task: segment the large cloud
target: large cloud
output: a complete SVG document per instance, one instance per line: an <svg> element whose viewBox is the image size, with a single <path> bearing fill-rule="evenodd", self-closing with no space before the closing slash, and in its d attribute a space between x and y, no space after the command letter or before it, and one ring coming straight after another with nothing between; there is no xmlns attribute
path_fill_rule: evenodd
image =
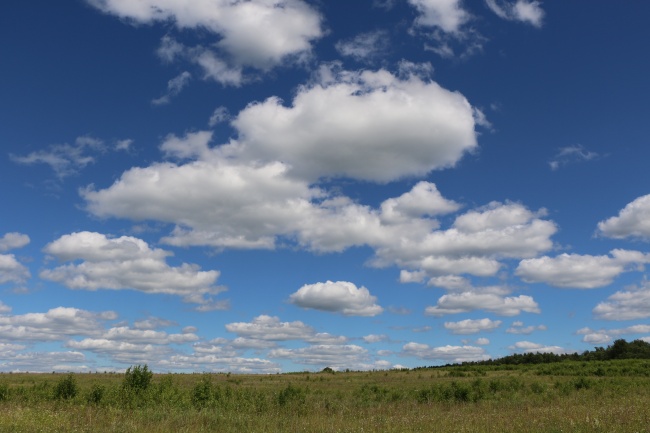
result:
<svg viewBox="0 0 650 433"><path fill-rule="evenodd" d="M29 236L20 233L14 232L6 233L0 240L0 252L5 252L12 249L21 248L29 244L30 240Z"/></svg>
<svg viewBox="0 0 650 433"><path fill-rule="evenodd" d="M364 287L357 288L353 283L342 281L335 282L327 281L328 282L305 285L296 292L291 295L289 299L292 303L301 307L333 312L339 312L345 315L352 316L374 316L383 312L383 308L376 304L377 297L371 295L368 289Z"/></svg>
<svg viewBox="0 0 650 433"><path fill-rule="evenodd" d="M40 277L64 284L69 288L89 290L108 289L116 290L131 289L154 294L169 294L183 296L185 301L200 304L199 309L223 308L223 304L214 302L210 297L221 292L225 289L214 285L219 275L219 271L201 271L198 266L185 263L177 267L169 266L164 259L172 253L159 249L153 249L145 242L137 238L125 236L113 239L99 233L87 232L79 232L63 236L45 247L43 251L63 261L69 261L73 263L42 271Z"/></svg>
<svg viewBox="0 0 650 433"><path fill-rule="evenodd" d="M278 65L289 56L297 56L308 54L311 49L311 42L321 37L323 33L320 14L302 0L258 0L242 1L220 0L86 0L92 5L106 13L141 23L164 22L171 21L180 29L203 29L220 36L217 45L227 58L235 64L265 69Z"/></svg>
<svg viewBox="0 0 650 433"><path fill-rule="evenodd" d="M408 0L408 2L418 10L419 14L415 25L439 28L446 32L455 33L459 32L461 27L470 19L470 14L461 7L461 0Z"/></svg>
<svg viewBox="0 0 650 433"><path fill-rule="evenodd" d="M504 296L509 292L506 290L491 290L483 288L477 290L446 294L441 297L435 306L430 306L425 309L425 314L429 315L438 316L463 313L477 310L481 310L504 316L514 316L520 314L521 312L540 313L539 307L532 297L526 295L512 296Z"/></svg>
<svg viewBox="0 0 650 433"><path fill-rule="evenodd" d="M227 324L226 329L230 332L237 334L241 337L253 340L272 341L283 341L300 340L312 343L335 344L341 344L346 342L346 337L339 337L326 333L317 333L311 326L307 325L300 321L288 322L281 322L279 318L265 315L261 315L248 322L238 322Z"/></svg>
<svg viewBox="0 0 650 433"><path fill-rule="evenodd" d="M618 216L607 219L598 223L598 231L604 236L617 239L621 239L629 237L636 237L648 240L650 237L650 194L638 198L628 204L620 211Z"/></svg>
<svg viewBox="0 0 650 433"><path fill-rule="evenodd" d="M444 89L435 82L423 80L414 74L401 78L385 70L352 72L323 67L315 84L301 87L290 105L286 106L276 97L250 105L239 113L232 123L239 133L238 151L249 160L283 161L288 164L292 175L313 181L323 177L345 177L384 182L407 176L424 175L430 171L455 165L464 154L477 146L473 108L462 94Z"/></svg>
<svg viewBox="0 0 650 433"><path fill-rule="evenodd" d="M547 283L557 287L587 289L602 287L611 283L615 277L626 271L638 269L645 263L650 262L650 255L635 251L617 249L610 252L611 256L600 256L569 254L562 254L554 258L546 256L538 258L522 260L516 270L516 274L528 283L539 282Z"/></svg>

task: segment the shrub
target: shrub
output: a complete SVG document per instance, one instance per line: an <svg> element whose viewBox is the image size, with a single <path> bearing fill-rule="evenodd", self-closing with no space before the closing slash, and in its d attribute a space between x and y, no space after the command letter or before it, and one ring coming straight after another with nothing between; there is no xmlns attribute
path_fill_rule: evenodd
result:
<svg viewBox="0 0 650 433"><path fill-rule="evenodd" d="M209 375L204 375L198 383L196 383L192 390L192 401L193 405L197 408L202 408L207 406L213 397L213 385Z"/></svg>
<svg viewBox="0 0 650 433"><path fill-rule="evenodd" d="M70 373L63 378L58 381L54 389L54 398L58 400L62 400L63 399L68 400L74 398L77 394L78 390L76 382L74 376Z"/></svg>
<svg viewBox="0 0 650 433"><path fill-rule="evenodd" d="M88 394L86 398L88 403L96 405L100 403L104 396L105 392L105 387L97 384L94 384Z"/></svg>
<svg viewBox="0 0 650 433"><path fill-rule="evenodd" d="M126 370L123 382L123 388L139 393L149 388L153 375L146 364L142 366L138 365L130 367Z"/></svg>
<svg viewBox="0 0 650 433"><path fill-rule="evenodd" d="M9 388L7 384L5 383L1 384L0 385L0 401L4 401L9 399Z"/></svg>

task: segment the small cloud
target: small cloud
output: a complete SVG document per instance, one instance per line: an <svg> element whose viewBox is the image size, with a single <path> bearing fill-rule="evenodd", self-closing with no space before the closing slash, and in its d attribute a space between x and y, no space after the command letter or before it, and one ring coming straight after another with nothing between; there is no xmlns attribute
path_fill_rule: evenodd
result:
<svg viewBox="0 0 650 433"><path fill-rule="evenodd" d="M522 0L518 0L514 3L506 2L498 0L485 0L489 9L501 18L510 21L517 21L530 24L540 29L545 14L540 1Z"/></svg>
<svg viewBox="0 0 650 433"><path fill-rule="evenodd" d="M371 295L368 289L364 287L357 288L353 283L341 281L337 282L327 281L328 282L308 285L303 286L289 298L290 302L303 308L307 308L333 312L339 312L348 316L374 316L383 312L383 308L376 304L377 298Z"/></svg>
<svg viewBox="0 0 650 433"><path fill-rule="evenodd" d="M583 145L575 145L562 148L560 148L558 152L549 163L551 170L556 171L561 167L570 164L579 162L588 161L598 158L600 156L598 153L589 151Z"/></svg>
<svg viewBox="0 0 650 433"><path fill-rule="evenodd" d="M118 140L115 145L115 150L118 151L122 151L129 152L131 151L131 147L134 141L133 139L125 139L123 140Z"/></svg>
<svg viewBox="0 0 650 433"><path fill-rule="evenodd" d="M159 98L153 100L150 102L154 105L165 105L170 103L171 99L176 96L188 85L191 78L191 73L184 71L173 79L169 80L167 86L167 90L165 94Z"/></svg>
<svg viewBox="0 0 650 433"><path fill-rule="evenodd" d="M229 112L227 108L223 106L218 106L213 112L210 118L208 123L210 127L213 127L220 123L228 121L231 117Z"/></svg>
<svg viewBox="0 0 650 433"><path fill-rule="evenodd" d="M46 149L32 152L24 156L10 154L11 160L17 163L26 165L43 164L49 165L59 179L61 179L76 174L82 169L96 161L96 155L105 152L106 148L102 140L89 136L81 136L76 138L74 144L61 144L51 145Z"/></svg>
<svg viewBox="0 0 650 433"><path fill-rule="evenodd" d="M383 52L387 50L389 46L388 35L386 31L379 30L377 31L362 33L350 39L340 41L336 43L335 47L340 54L344 56L351 57L358 61L367 61L373 59Z"/></svg>

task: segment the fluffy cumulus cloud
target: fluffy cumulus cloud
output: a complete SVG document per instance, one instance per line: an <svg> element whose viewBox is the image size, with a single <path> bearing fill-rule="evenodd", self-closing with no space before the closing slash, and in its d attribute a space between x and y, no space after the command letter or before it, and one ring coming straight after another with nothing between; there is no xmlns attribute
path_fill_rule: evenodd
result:
<svg viewBox="0 0 650 433"><path fill-rule="evenodd" d="M26 267L19 262L13 254L0 254L0 284L12 282L18 284L24 283L31 275L27 267Z"/></svg>
<svg viewBox="0 0 650 433"><path fill-rule="evenodd" d="M540 313L539 307L532 297L526 295L512 296L506 296L511 290L500 287L484 287L466 291L454 292L444 295L438 300L437 305L426 307L425 314L435 316L464 313L476 310L480 310L504 316L515 316L523 312L534 313Z"/></svg>
<svg viewBox="0 0 650 433"><path fill-rule="evenodd" d="M289 166L291 174L312 181L324 177L340 176L373 181L385 182L408 176L423 175L430 171L455 165L465 153L477 148L473 108L462 94L444 89L435 82L424 80L414 74L401 78L385 70L352 72L324 65L314 83L300 88L289 106L283 105L282 101L275 97L250 105L239 113L232 123L239 132L238 151L248 159L257 160L285 161Z"/></svg>
<svg viewBox="0 0 650 433"><path fill-rule="evenodd" d="M185 263L177 267L168 266L165 259L172 254L161 249L154 249L141 239L125 236L118 238L110 238L100 233L86 232L78 232L63 236L45 247L43 251L61 261L66 261L71 263L42 271L40 276L45 279L61 283L72 289L94 290L103 289L119 290L130 289L153 294L169 294L182 296L186 302L199 304L199 309L224 308L223 304L213 300L211 296L223 292L223 288L214 285L219 275L219 271L201 271L198 266Z"/></svg>
<svg viewBox="0 0 650 433"><path fill-rule="evenodd" d="M295 57L307 54L311 51L311 43L323 35L321 24L322 18L318 12L303 0L253 0L244 2L225 0L86 0L92 5L104 12L139 23L172 22L180 29L204 29L218 37L217 46L220 54L233 64L265 69L278 65L290 57Z"/></svg>
<svg viewBox="0 0 650 433"><path fill-rule="evenodd" d="M562 254L553 258L547 256L521 261L515 273L525 281L529 283L542 282L558 287L569 288L590 289L610 285L615 277L626 271L633 270L643 270L643 264L650 262L650 255L635 251L617 249L611 251L609 256L600 256L569 254Z"/></svg>
<svg viewBox="0 0 650 433"><path fill-rule="evenodd" d="M499 0L485 0L489 8L502 19L513 21L518 21L530 24L536 27L541 27L543 23L543 19L545 14L540 1L532 0L517 0L514 2Z"/></svg>
<svg viewBox="0 0 650 433"><path fill-rule="evenodd" d="M498 320L494 321L485 317L484 319L468 319L456 322L445 322L443 326L454 334L473 334L485 331L491 331L499 327L502 322Z"/></svg>
<svg viewBox="0 0 650 433"><path fill-rule="evenodd" d="M603 344L611 342L616 337L628 334L650 334L650 325L644 324L640 324L623 328L613 329L605 330L607 329L594 330L588 327L583 328L577 331L576 334L584 336L582 341L592 344Z"/></svg>
<svg viewBox="0 0 650 433"><path fill-rule="evenodd" d="M326 333L317 333L311 326L307 325L300 321L288 322L281 322L279 318L265 315L261 315L248 322L239 322L231 323L226 325L226 330L236 334L241 337L251 340L274 341L283 341L300 340L316 344L324 344L333 345L345 343L348 340L344 337L336 336Z"/></svg>
<svg viewBox="0 0 650 433"><path fill-rule="evenodd" d="M305 285L290 296L289 301L294 304L300 307L333 312L339 312L344 315L353 316L374 316L383 312L383 308L376 303L377 298L371 295L368 289L364 287L357 288L355 284L349 282L341 281L336 282L326 281L328 282Z"/></svg>
<svg viewBox="0 0 650 433"><path fill-rule="evenodd" d="M98 336L102 334L105 322L117 319L117 315L114 311L92 312L75 308L63 307L56 307L44 313L30 313L19 315L6 314L0 315L0 339L16 341L52 341L63 340L77 335Z"/></svg>
<svg viewBox="0 0 650 433"><path fill-rule="evenodd" d="M438 347L431 347L425 344L411 342L404 345L402 349L401 354L405 356L415 357L419 359L430 361L441 361L447 363L458 363L485 360L490 358L483 348L474 346L452 346L450 345Z"/></svg>
<svg viewBox="0 0 650 433"><path fill-rule="evenodd" d="M30 239L27 235L15 232L11 232L5 234L0 240L0 253L8 251L12 249L22 248L30 243Z"/></svg>
<svg viewBox="0 0 650 433"><path fill-rule="evenodd" d="M650 317L650 285L647 281L637 287L630 287L625 290L617 291L595 307L593 311L594 316L599 319L610 320L627 320L644 319Z"/></svg>
<svg viewBox="0 0 650 433"><path fill-rule="evenodd" d="M650 194L638 198L628 204L619 212L618 216L612 217L598 223L598 230L601 235L612 238L621 239L631 237L641 238L646 240L650 239Z"/></svg>

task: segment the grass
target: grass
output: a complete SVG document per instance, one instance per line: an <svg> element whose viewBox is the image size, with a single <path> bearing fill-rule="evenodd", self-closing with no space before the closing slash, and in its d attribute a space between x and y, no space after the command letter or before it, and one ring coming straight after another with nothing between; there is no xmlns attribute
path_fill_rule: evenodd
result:
<svg viewBox="0 0 650 433"><path fill-rule="evenodd" d="M0 432L341 432L646 432L650 423L650 362L637 360L584 362L570 361L546 365L502 366L465 366L395 371L316 373L301 373L274 375L182 374L157 374L134 388L124 374L0 374Z"/></svg>

